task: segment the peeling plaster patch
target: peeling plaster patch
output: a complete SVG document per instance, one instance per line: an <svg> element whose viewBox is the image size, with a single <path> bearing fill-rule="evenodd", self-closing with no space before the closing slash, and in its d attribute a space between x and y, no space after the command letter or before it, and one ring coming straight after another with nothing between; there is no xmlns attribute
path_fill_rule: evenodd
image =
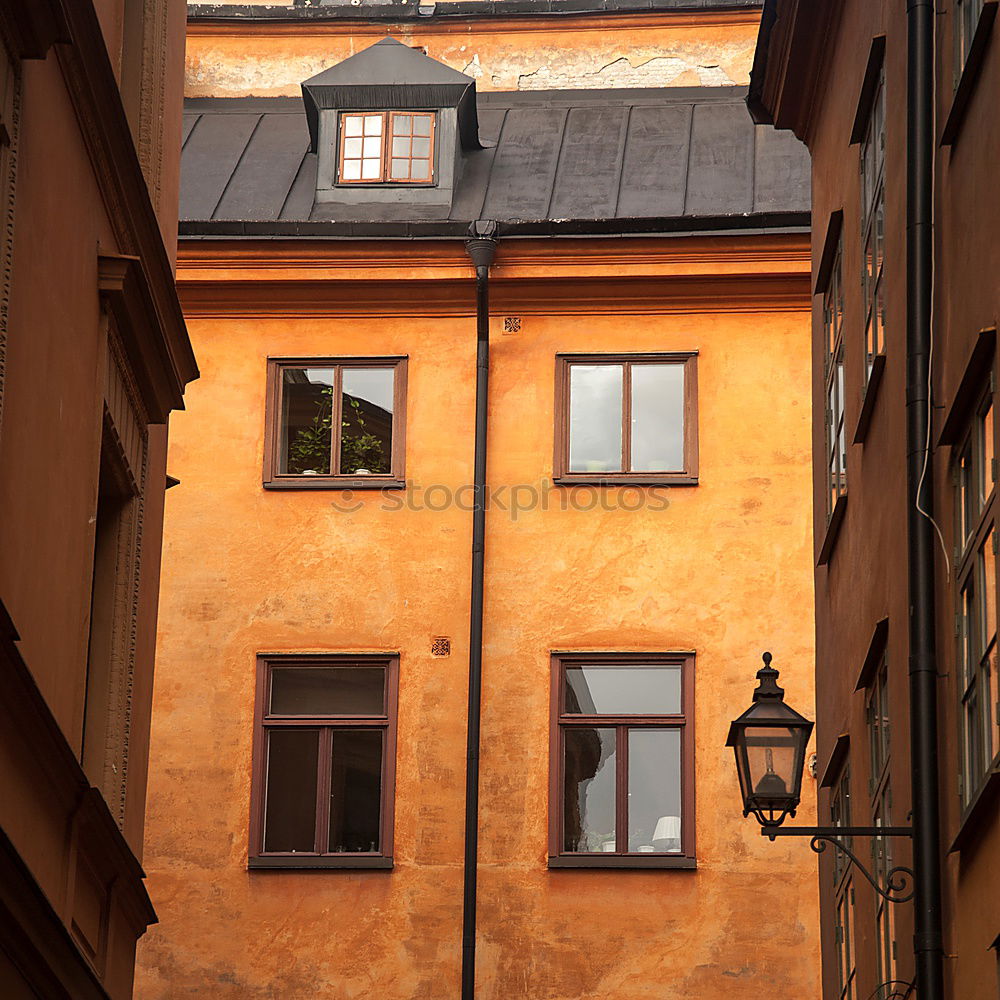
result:
<svg viewBox="0 0 1000 1000"><path fill-rule="evenodd" d="M628 57L621 56L595 70L580 72L579 67L552 67L544 65L529 73L521 73L517 79L517 89L526 91L552 89L609 87L620 88L669 86L683 74L694 71L702 85L718 86L731 84L735 82L718 64L700 65L678 56L655 56L634 65Z"/></svg>
<svg viewBox="0 0 1000 1000"><path fill-rule="evenodd" d="M480 64L479 56L477 52L473 57L471 61L462 69L463 73L476 79L482 78L484 72Z"/></svg>

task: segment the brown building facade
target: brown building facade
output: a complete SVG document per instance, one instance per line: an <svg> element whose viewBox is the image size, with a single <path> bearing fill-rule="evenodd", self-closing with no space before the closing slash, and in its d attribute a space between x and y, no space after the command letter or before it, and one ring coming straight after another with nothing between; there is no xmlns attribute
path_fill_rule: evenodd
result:
<svg viewBox="0 0 1000 1000"><path fill-rule="evenodd" d="M168 416L197 372L173 283L184 10L177 2L35 0L0 4L0 452L0 724L0 993L5 997L127 998L131 995L136 941L154 919L141 864Z"/></svg>
<svg viewBox="0 0 1000 1000"><path fill-rule="evenodd" d="M907 302L907 14L905 5L856 1L816 5L779 0L766 6L751 86L751 107L758 119L792 131L809 146L813 162L813 313L814 487L817 620L817 730L821 820L845 825L908 824L911 805L909 659L907 575L906 322L913 303ZM996 433L992 405L996 377L995 334L998 310L995 163L1000 137L995 98L1000 81L994 2L951 0L938 6L935 22L932 353L930 386L933 418L926 435L934 517L938 755L946 996L987 1000L997 995L1000 880L997 874L1000 741L996 655ZM825 998L911 995L913 989L912 906L883 904L853 869L830 858L821 874ZM909 840L895 837L883 847L855 842L855 848L883 879L891 866L912 864Z"/></svg>
<svg viewBox="0 0 1000 1000"><path fill-rule="evenodd" d="M193 8L182 170L179 290L204 373L172 427L170 465L183 484L168 494L146 863L161 922L142 943L137 995L155 1000L184 995L433 998L461 996L467 743L475 552L472 488L477 437L488 444L474 995L555 999L814 996L818 987L814 858L796 848L767 844L743 817L725 730L748 696L760 651L771 643L791 698L810 705L812 665L808 363L808 163L798 142L752 125L743 104L755 7L732 3L554 14L494 3L483 17L444 3L427 15L338 7L276 13ZM489 276L489 385L477 433L477 277L464 246L472 226L498 240ZM600 69L643 45L651 60L674 60L676 85L612 85ZM548 64L531 47L544 41L578 77L545 90L518 81ZM746 57L726 70L731 86L708 86L696 73L721 68L699 37ZM761 895L781 894L783 905L760 907Z"/></svg>

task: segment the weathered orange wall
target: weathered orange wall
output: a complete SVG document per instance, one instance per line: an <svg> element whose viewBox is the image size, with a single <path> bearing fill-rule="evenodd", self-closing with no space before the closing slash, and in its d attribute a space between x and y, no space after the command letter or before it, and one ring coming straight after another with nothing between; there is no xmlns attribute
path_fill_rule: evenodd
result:
<svg viewBox="0 0 1000 1000"><path fill-rule="evenodd" d="M299 96L301 82L372 44L388 34L411 46L425 47L429 56L476 78L478 90L560 89L622 87L723 85L748 84L760 12L750 11L699 14L643 13L603 17L506 20L499 18L392 25L310 21L298 24L190 23L187 47L187 96Z"/></svg>
<svg viewBox="0 0 1000 1000"><path fill-rule="evenodd" d="M520 334L492 338L489 482L536 484L552 472L554 355L564 351L699 350L700 486L671 489L665 512L561 511L555 490L547 511L488 515L478 977L481 1000L635 1000L751 1000L818 996L816 861L802 841L768 843L741 813L726 728L750 700L760 650L772 648L791 702L811 714L813 658L807 247L714 241L646 240L599 246L502 245L496 269L496 312L523 316ZM456 243L368 253L342 244L313 252L278 248L218 262L199 246L182 247L180 280L202 373L172 427L169 469L183 484L168 494L145 869L161 921L142 941L137 997L148 1000L194 994L220 1000L273 996L442 1000L457 995L461 945L463 821L471 514L458 510L381 510L379 494L362 494L356 513L338 513L339 492L265 492L261 487L266 356L409 355L406 471L417 484L459 486L472 478L475 347L472 271ZM698 870L639 872L547 869L549 650L697 650L695 689ZM398 650L401 655L394 871L246 871L255 663L258 651ZM660 280L658 300L638 308L601 274ZM572 270L576 259L582 303L547 294L546 277ZM414 280L428 274L462 280L459 293L443 304ZM718 275L728 269L738 276L694 293L679 275ZM451 658L431 658L430 639L451 636ZM225 305L214 282L248 281ZM361 278L349 297L338 293L337 276ZM811 821L814 790L809 786L800 820Z"/></svg>

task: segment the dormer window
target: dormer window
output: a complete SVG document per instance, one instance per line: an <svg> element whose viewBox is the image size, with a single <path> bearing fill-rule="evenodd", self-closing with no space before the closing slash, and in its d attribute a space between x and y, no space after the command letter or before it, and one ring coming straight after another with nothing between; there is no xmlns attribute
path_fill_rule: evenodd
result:
<svg viewBox="0 0 1000 1000"><path fill-rule="evenodd" d="M435 114L430 112L389 111L385 112L345 112L341 114L339 137L339 161L338 180L342 183L430 183L433 176Z"/></svg>

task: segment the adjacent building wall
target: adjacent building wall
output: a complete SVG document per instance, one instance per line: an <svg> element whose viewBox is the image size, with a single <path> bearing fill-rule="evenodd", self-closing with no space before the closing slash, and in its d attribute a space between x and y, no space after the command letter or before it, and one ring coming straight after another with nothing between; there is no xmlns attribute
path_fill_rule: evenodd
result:
<svg viewBox="0 0 1000 1000"><path fill-rule="evenodd" d="M184 6L176 0L145 3L148 32L125 41L116 30L123 3L0 3L0 45L4 59L2 181L5 187L0 317L0 655L4 678L0 738L0 995L131 996L135 940L154 918L140 869L166 451L166 419L196 371L173 286L173 271L161 233L175 234ZM134 45L156 55L154 91L136 84L156 128L156 140L137 150L125 115L118 69L123 51ZM109 553L110 572L94 569L99 494L110 490L112 468L132 477ZM106 611L108 636L100 654L95 651L95 606ZM142 171L161 180L151 200Z"/></svg>
<svg viewBox="0 0 1000 1000"><path fill-rule="evenodd" d="M849 740L854 823L871 822L869 734L862 691L855 690L879 620L888 619L889 722L891 733L892 822L907 822L910 802L906 510L906 176L907 28L905 8L897 4L849 0L835 16L804 3L781 0L769 12L777 15L760 78L767 113L808 143L813 159L813 271L819 272L831 212L843 210L848 507L827 564L817 569L817 744L821 775L838 746ZM944 873L944 961L948 997L990 1000L998 994L999 883L995 861L1000 845L1000 773L997 756L980 793L964 806L960 783L962 742L955 469L958 449L980 393L995 391L997 362L992 340L1000 307L995 276L998 267L997 200L993 192L994 164L1000 145L994 97L1000 82L1000 53L991 4L983 5L989 20L978 39L977 68L957 90L963 67L956 64L955 23L963 4L943 4L936 19L935 265L932 390L934 421L929 434L935 522L941 533L936 582L941 861ZM861 274L859 147L851 139L872 42L884 38L887 94L886 250L886 367L863 442L854 441L863 401L864 337ZM873 892L856 879L856 995L866 997L877 987ZM831 858L821 872L824 998L841 997ZM814 314L814 455L825 455L825 337L819 295ZM908 989L913 977L912 905L894 906L898 989ZM817 461L814 497L817 554L826 540L826 467ZM998 742L996 666L990 668L991 739ZM909 841L893 840L894 864L911 864ZM979 584L994 602L998 580L985 577ZM986 493L995 490L996 468L986 470ZM829 820L827 792L823 792L819 817ZM788 48L788 27L794 23L798 33ZM867 840L861 842L863 860L869 860Z"/></svg>

